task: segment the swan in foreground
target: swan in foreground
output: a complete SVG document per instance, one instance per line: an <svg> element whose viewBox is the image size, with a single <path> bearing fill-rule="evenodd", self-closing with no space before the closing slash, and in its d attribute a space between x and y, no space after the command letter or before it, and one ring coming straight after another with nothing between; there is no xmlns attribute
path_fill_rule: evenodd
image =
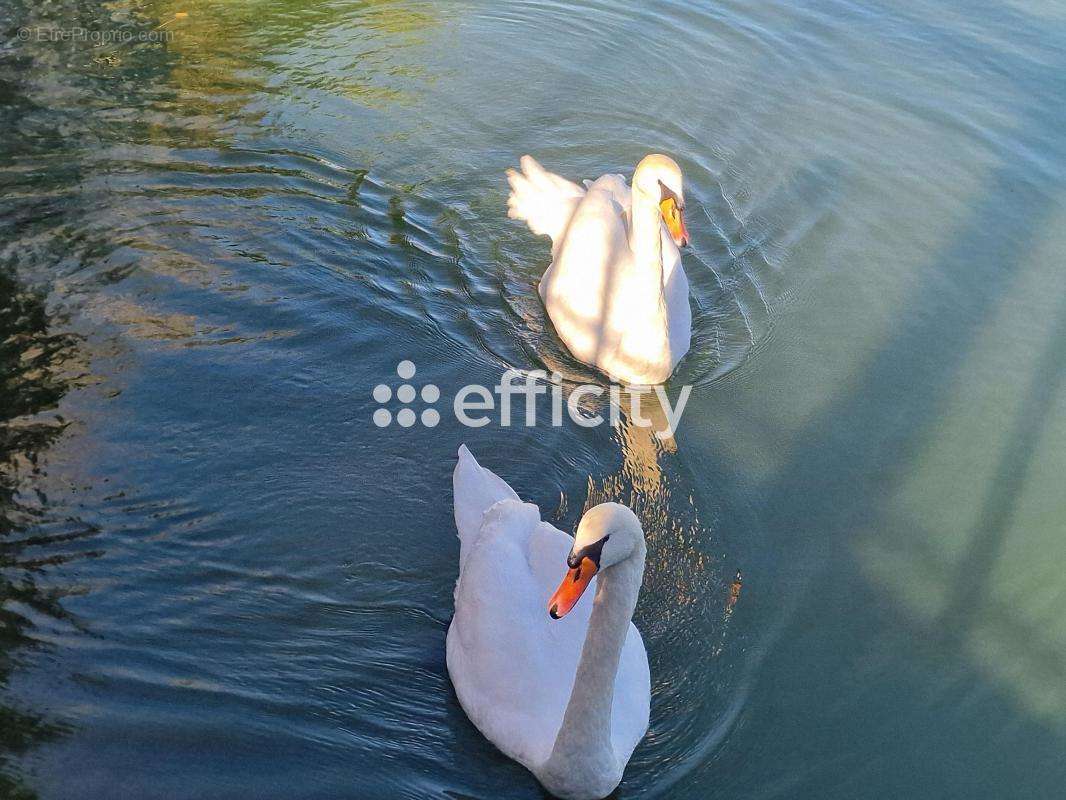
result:
<svg viewBox="0 0 1066 800"><path fill-rule="evenodd" d="M455 591L455 613L447 634L447 667L459 701L469 718L498 749L530 770L549 792L567 800L599 800L616 789L632 752L648 728L651 678L641 635L631 621L643 576L646 549L642 527L631 509L613 502L598 505L585 512L574 539L542 520L536 506L522 502L506 482L478 464L464 444L453 475L455 520L460 540L459 576ZM594 586L593 597L579 602L589 586Z"/></svg>
<svg viewBox="0 0 1066 800"><path fill-rule="evenodd" d="M622 175L608 174L582 187L548 171L527 154L520 159L521 171L507 170L511 188L508 216L526 221L532 231L552 238L552 259L538 290L558 335L575 357L607 374L611 379L630 385L651 385L665 382L690 346L691 330L688 283L681 264L679 247L687 244L681 169L666 155L651 154L638 163L630 189Z"/></svg>

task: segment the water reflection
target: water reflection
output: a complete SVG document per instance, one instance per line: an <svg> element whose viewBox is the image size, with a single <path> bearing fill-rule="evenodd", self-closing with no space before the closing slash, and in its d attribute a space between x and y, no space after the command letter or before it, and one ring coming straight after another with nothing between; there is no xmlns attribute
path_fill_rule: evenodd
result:
<svg viewBox="0 0 1066 800"><path fill-rule="evenodd" d="M83 623L65 609L64 600L77 590L61 568L70 562L99 555L90 543L98 530L51 500L45 489L49 451L71 425L59 406L70 390L93 382L83 339L67 332L61 299L52 291L65 274L74 274L82 265L105 262L115 243L86 224L90 209L99 210L100 189L91 185L93 170L87 159L89 146L99 142L116 120L103 111L123 95L130 84L102 79L101 69L137 69L139 49L134 45L124 63L104 56L91 42L30 40L0 52L0 125L6 133L0 152L0 181L6 190L0 205L0 366L0 619L0 796L22 798L35 796L18 767L20 755L68 730L66 722L28 707L9 692L12 673L28 659L27 654L47 647L45 633L54 626L83 631ZM47 4L9 3L0 10L0 24L5 30L138 27L138 23L116 6L74 1ZM125 274L121 267L111 263L102 270Z"/></svg>
<svg viewBox="0 0 1066 800"><path fill-rule="evenodd" d="M687 776L728 733L739 710L739 696L731 685L743 670L743 639L729 636L731 616L740 600L737 565L730 561L719 525L722 519L744 520L745 510L725 506L729 498L704 494L678 453L684 442L684 424L673 438L658 435L668 429L668 415L656 394L644 390L636 394L622 393L621 422L615 433L623 461L616 473L589 478L581 513L599 502L622 502L635 510L644 525L649 551L642 594L636 618L648 647L653 679L653 726L645 743L635 752L632 770L655 796L669 796L670 789ZM564 527L577 521L565 497L560 514ZM606 415L606 409L589 407L588 411ZM633 402L637 413L629 413Z"/></svg>
<svg viewBox="0 0 1066 800"><path fill-rule="evenodd" d="M107 499L88 489L80 498L107 527L106 534L81 521L60 480L52 499L46 494L47 454L71 422L57 408L71 389L93 381L86 353L146 364L151 355L169 350L174 364L191 364L189 345L224 344L236 349L289 339L307 311L277 310L293 285L261 278L263 272L293 267L347 274L374 247L424 243L418 220L407 221L407 186L394 193L369 179L360 161L324 147L303 149L276 131L307 120L307 111L341 96L352 103L333 110L344 141L369 108L407 104L422 71L396 64L396 54L436 23L437 10L387 2L324 4L141 3L62 0L48 4L16 2L0 6L0 27L123 31L136 38L168 23L171 40L99 46L90 41L21 41L0 50L0 181L6 190L0 200L0 477L0 797L32 797L39 781L50 791L84 793L93 773L111 792L122 776L96 768L102 752L118 739L100 717L79 713L98 701L121 718L124 731L139 724L123 705L144 709L144 686L165 686L167 714L186 707L183 692L198 691L239 704L248 694L219 676L196 676L165 648L195 595L212 599L222 587L168 597L169 583L155 575L147 595L181 610L159 623L95 628L100 648L119 653L112 665L99 655L81 669L69 639L58 678L68 690L70 670L77 670L76 700L56 703L76 720L55 718L10 693L9 682L29 651L55 646L54 626L83 630L65 605L122 602L113 576L132 566L114 542L129 537L157 540L168 523L185 530L199 509L181 490L175 463ZM85 772L68 766L27 778L22 766L30 749L63 733L74 723L96 747ZM126 431L120 467L153 462L131 442L136 419L156 398L113 412L111 431ZM236 565L195 568L187 586L241 575L258 556L234 557ZM106 590L65 564L92 556L107 556ZM204 722L198 712L164 736L203 743ZM147 436L155 446L166 439L175 391ZM153 773L134 793L158 789L156 759L126 756ZM159 544L157 568L188 563ZM89 335L91 344L58 332L68 325ZM241 508L247 499L239 493L214 507ZM340 282L331 300L366 284ZM276 436L277 427L254 437L256 450ZM195 370L178 383L184 392L203 376ZM361 129L359 140L373 156L373 134ZM266 658L265 675L277 663L278 644ZM71 601L75 574L84 597ZM239 737L242 749L262 731ZM116 385L106 397L127 401Z"/></svg>
<svg viewBox="0 0 1066 800"><path fill-rule="evenodd" d="M44 469L45 453L66 428L66 421L54 411L82 365L75 338L52 332L43 297L18 282L8 269L0 269L0 375L5 376L0 391L0 796L18 798L33 797L9 761L12 755L22 754L35 744L52 738L62 731L62 725L5 698L11 672L19 662L19 649L39 646L34 636L35 621L40 615L70 621L61 604L64 590L39 583L44 570L72 559L54 546L92 533L91 529L69 530L50 535L46 531L51 518L45 495L35 489L36 480Z"/></svg>

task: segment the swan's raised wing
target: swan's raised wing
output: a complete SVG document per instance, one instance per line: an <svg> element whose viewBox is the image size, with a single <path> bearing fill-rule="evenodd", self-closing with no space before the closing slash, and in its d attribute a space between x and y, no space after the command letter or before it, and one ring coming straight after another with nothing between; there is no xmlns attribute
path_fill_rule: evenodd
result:
<svg viewBox="0 0 1066 800"><path fill-rule="evenodd" d="M464 444L459 447L457 464L453 472L453 502L455 522L460 542L460 575L469 552L480 535L484 514L491 506L502 500L519 500L518 496L504 480L491 471L481 466Z"/></svg>
<svg viewBox="0 0 1066 800"><path fill-rule="evenodd" d="M508 201L508 217L525 221L533 232L539 235L548 235L553 241L553 249L564 235L577 204L585 194L585 190L573 182L546 170L528 154L520 159L521 171L507 170L507 176L511 191Z"/></svg>

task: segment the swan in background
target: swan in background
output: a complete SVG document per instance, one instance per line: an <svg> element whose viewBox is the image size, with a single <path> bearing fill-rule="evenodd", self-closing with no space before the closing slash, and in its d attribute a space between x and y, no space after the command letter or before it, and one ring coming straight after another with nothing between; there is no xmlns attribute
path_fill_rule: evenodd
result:
<svg viewBox="0 0 1066 800"><path fill-rule="evenodd" d="M688 235L683 216L684 200L681 170L673 159L661 154L650 154L638 164L630 189L622 175L608 174L582 187L548 171L527 154L520 159L521 172L507 170L511 189L508 216L526 221L532 231L552 238L552 259L538 290L558 334L574 357L605 372L613 380L630 385L651 385L665 382L690 346L691 322L687 279L681 264L679 246L687 245Z"/></svg>
<svg viewBox="0 0 1066 800"><path fill-rule="evenodd" d="M643 577L646 549L643 531L635 514L622 504L602 503L585 512L574 539L542 520L536 506L522 502L506 482L478 464L465 445L461 447L453 477L455 522L460 540L459 575L455 591L455 613L447 634L447 667L459 701L469 718L498 749L530 770L550 793L567 800L599 800L616 789L632 752L649 727L650 677L644 642L631 620ZM594 599L578 602L592 585Z"/></svg>

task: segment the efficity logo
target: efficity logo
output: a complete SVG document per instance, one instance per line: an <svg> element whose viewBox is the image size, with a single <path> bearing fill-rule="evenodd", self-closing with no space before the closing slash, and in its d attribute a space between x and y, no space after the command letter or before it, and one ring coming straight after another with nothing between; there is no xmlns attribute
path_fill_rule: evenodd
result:
<svg viewBox="0 0 1066 800"><path fill-rule="evenodd" d="M465 427L478 428L494 422L502 427L510 427L517 416L518 424L531 427L543 424L561 428L567 420L582 427L596 427L605 423L617 428L624 418L641 427L658 428L655 432L660 439L672 438L677 429L691 393L691 385L681 386L676 404L672 404L663 386L633 386L586 384L566 386L560 375L542 370L522 371L507 369L494 387L467 383L451 398L450 409L456 420ZM441 414L436 406L442 396L440 388L430 382L417 388L413 380L418 370L413 362L405 359L396 366L396 374L402 383L396 388L382 382L373 388L372 396L379 405L371 417L375 425L384 429L395 423L403 428L410 428L420 421L423 426L431 428L440 424ZM653 395L662 414L661 424L644 415L642 403L649 401L649 395ZM537 413L545 403L549 406L547 413Z"/></svg>

